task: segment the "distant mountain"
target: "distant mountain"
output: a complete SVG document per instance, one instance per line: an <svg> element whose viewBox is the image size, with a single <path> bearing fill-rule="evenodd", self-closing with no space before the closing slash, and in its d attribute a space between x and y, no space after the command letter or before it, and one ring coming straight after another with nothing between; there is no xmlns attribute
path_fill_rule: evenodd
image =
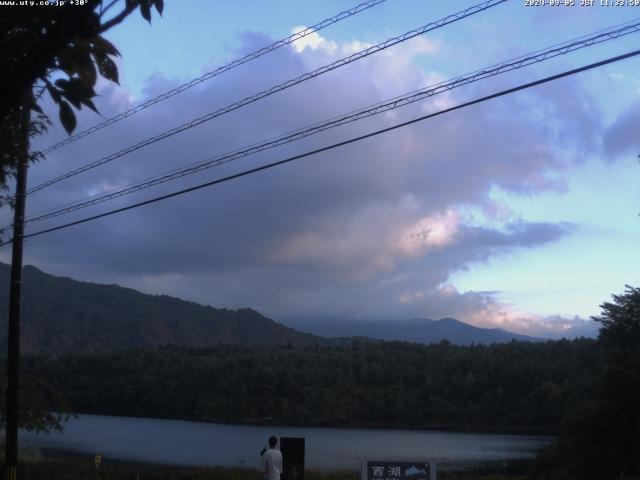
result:
<svg viewBox="0 0 640 480"><path fill-rule="evenodd" d="M303 345L340 345L354 341L368 342L374 339L406 341L420 343L435 343L445 340L457 345L467 345L471 343L501 343L513 340L534 341L538 339L498 329L478 328L451 318L444 318L440 320L416 319L406 321L367 323L327 321L278 323L249 308L234 310L210 307L164 295L150 295L116 285L105 285L49 275L32 266L25 266L23 276L21 339L22 351L26 353L68 353L151 347L168 344L198 347L225 344L252 346ZM0 263L0 298L0 352L6 349L9 265Z"/></svg>
<svg viewBox="0 0 640 480"><path fill-rule="evenodd" d="M347 337L364 336L376 339L388 340L407 341L419 343L435 343L446 340L456 345L468 345L472 343L481 343L485 344L510 342L511 340L528 341L541 341L542 339L514 333L498 328L489 329L476 327L452 318L443 318L439 320L421 319L415 319L404 321L366 322L346 322L313 320L305 322L291 321L283 322L296 329L327 337Z"/></svg>
<svg viewBox="0 0 640 480"><path fill-rule="evenodd" d="M563 331L561 337L569 339L580 338L597 338L599 333L600 325L592 320L588 320L577 324L567 330Z"/></svg>
<svg viewBox="0 0 640 480"><path fill-rule="evenodd" d="M236 310L218 309L164 295L150 295L119 286L82 282L68 278L49 275L32 266L25 266L23 274L21 341L23 351L48 353L83 352L164 345L169 344L202 347L223 343L253 346L300 345L324 344L328 340L306 333L302 333L278 323L249 308ZM6 350L9 266L0 262L0 351Z"/></svg>

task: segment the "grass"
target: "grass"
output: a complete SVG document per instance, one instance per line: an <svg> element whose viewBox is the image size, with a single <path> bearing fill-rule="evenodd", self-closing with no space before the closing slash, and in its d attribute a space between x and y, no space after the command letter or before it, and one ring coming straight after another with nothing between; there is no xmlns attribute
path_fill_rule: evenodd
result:
<svg viewBox="0 0 640 480"><path fill-rule="evenodd" d="M96 469L93 458L86 456L44 457L36 452L30 452L22 458L18 472L18 479L39 480L263 480L262 472L256 469L247 468L203 467L184 467L122 462L103 465L100 469ZM492 475L476 472L438 472L438 480L527 480L525 476ZM305 475L305 480L360 480L360 473L352 471L323 472L315 470L306 470Z"/></svg>

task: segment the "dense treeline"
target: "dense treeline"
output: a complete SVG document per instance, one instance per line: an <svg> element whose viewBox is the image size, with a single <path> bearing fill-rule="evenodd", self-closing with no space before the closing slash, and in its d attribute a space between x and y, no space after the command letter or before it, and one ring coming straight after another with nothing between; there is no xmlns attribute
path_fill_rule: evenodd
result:
<svg viewBox="0 0 640 480"><path fill-rule="evenodd" d="M628 287L626 292L601 305L603 314L595 318L601 325L598 339L534 343L519 342L461 347L444 342L428 345L394 342L354 343L350 346L263 347L218 346L206 349L175 347L64 356L33 356L23 359L23 374L35 387L20 406L36 419L56 397L55 392L62 392L75 412L84 413L165 417L218 422L265 424L394 427L480 431L545 433L558 434L557 440L540 454L531 472L532 479L603 479L638 478L640 469L640 289Z"/></svg>
<svg viewBox="0 0 640 480"><path fill-rule="evenodd" d="M546 449L538 459L536 477L547 479L561 479L600 480L605 479L640 478L640 376L640 288L627 286L625 293L612 296L612 301L601 304L602 314L593 318L601 324L597 343L599 361L591 392L572 410L568 411L557 443Z"/></svg>
<svg viewBox="0 0 640 480"><path fill-rule="evenodd" d="M308 345L329 342L325 339L297 331L276 322L249 308L236 310L218 309L163 295L150 295L115 285L102 285L49 275L31 266L25 266L23 273L24 287L22 293L21 348L24 353L37 353L58 354L72 352L98 352L137 348L146 348L169 344L204 348L216 344L228 344L274 346L287 344ZM0 288L0 352L5 351L8 315L9 289ZM8 265L0 263L0 283L8 285L10 270Z"/></svg>
<svg viewBox="0 0 640 480"><path fill-rule="evenodd" d="M444 342L428 346L401 342L355 343L349 347L288 347L254 348L231 346L202 349L163 347L157 349L54 357L26 357L24 366L31 374L51 379L64 394L75 412L132 416L145 416L234 423L339 426L399 427L476 431L556 433L565 415L577 407L592 388L598 361L596 341L582 339L571 341L482 345L460 347Z"/></svg>

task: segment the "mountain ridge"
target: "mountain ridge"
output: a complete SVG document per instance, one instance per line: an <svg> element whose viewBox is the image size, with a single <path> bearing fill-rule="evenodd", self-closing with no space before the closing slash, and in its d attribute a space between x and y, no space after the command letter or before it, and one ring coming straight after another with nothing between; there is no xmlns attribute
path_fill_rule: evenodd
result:
<svg viewBox="0 0 640 480"><path fill-rule="evenodd" d="M215 308L165 295L150 295L126 287L78 281L70 278L53 276L29 265L24 267L23 276L21 335L22 351L26 353L55 353L88 352L129 348L152 347L170 344L181 346L206 347L218 344L258 346L273 346L290 344L309 345L326 343L326 340L307 333L298 332L292 328L278 323L249 308L235 310ZM0 289L1 323L3 327L0 333L0 349L6 349L6 333L8 289ZM9 266L0 263L0 278L9 279Z"/></svg>
<svg viewBox="0 0 640 480"><path fill-rule="evenodd" d="M473 343L505 343L513 340L535 342L544 341L544 339L515 333L499 328L486 328L476 327L450 317L444 317L438 320L426 319L417 319L393 321L363 322L353 322L348 324L334 321L299 321L291 320L282 322L299 330L326 337L347 337L366 336L374 339L390 341L410 341L420 343L436 343L445 340L458 345L469 345Z"/></svg>
<svg viewBox="0 0 640 480"><path fill-rule="evenodd" d="M315 345L342 345L354 342L372 342L382 340L391 340L421 343L435 343L445 340L462 346L472 343L501 343L513 340L534 341L538 339L496 329L480 329L449 317L438 320L416 319L394 322L361 324L342 322L339 329L323 334L313 329L306 331L304 323L288 324L275 321L251 308L221 309L166 295L145 294L134 289L113 284L104 284L74 280L68 277L51 275L31 265L26 265L23 271L21 342L22 352L56 354L153 347L169 344L199 348L221 344L250 346ZM0 352L6 349L6 327L8 307L8 289L0 289ZM9 279L10 267L0 262L0 278ZM333 325L325 322L325 330Z"/></svg>

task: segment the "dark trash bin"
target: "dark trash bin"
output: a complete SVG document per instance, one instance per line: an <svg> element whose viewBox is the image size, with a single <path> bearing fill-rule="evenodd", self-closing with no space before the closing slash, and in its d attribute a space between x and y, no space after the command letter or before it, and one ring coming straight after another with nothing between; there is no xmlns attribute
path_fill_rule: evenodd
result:
<svg viewBox="0 0 640 480"><path fill-rule="evenodd" d="M281 437L280 442L280 448L283 458L283 469L281 477L281 480L304 480L305 450L305 438Z"/></svg>

